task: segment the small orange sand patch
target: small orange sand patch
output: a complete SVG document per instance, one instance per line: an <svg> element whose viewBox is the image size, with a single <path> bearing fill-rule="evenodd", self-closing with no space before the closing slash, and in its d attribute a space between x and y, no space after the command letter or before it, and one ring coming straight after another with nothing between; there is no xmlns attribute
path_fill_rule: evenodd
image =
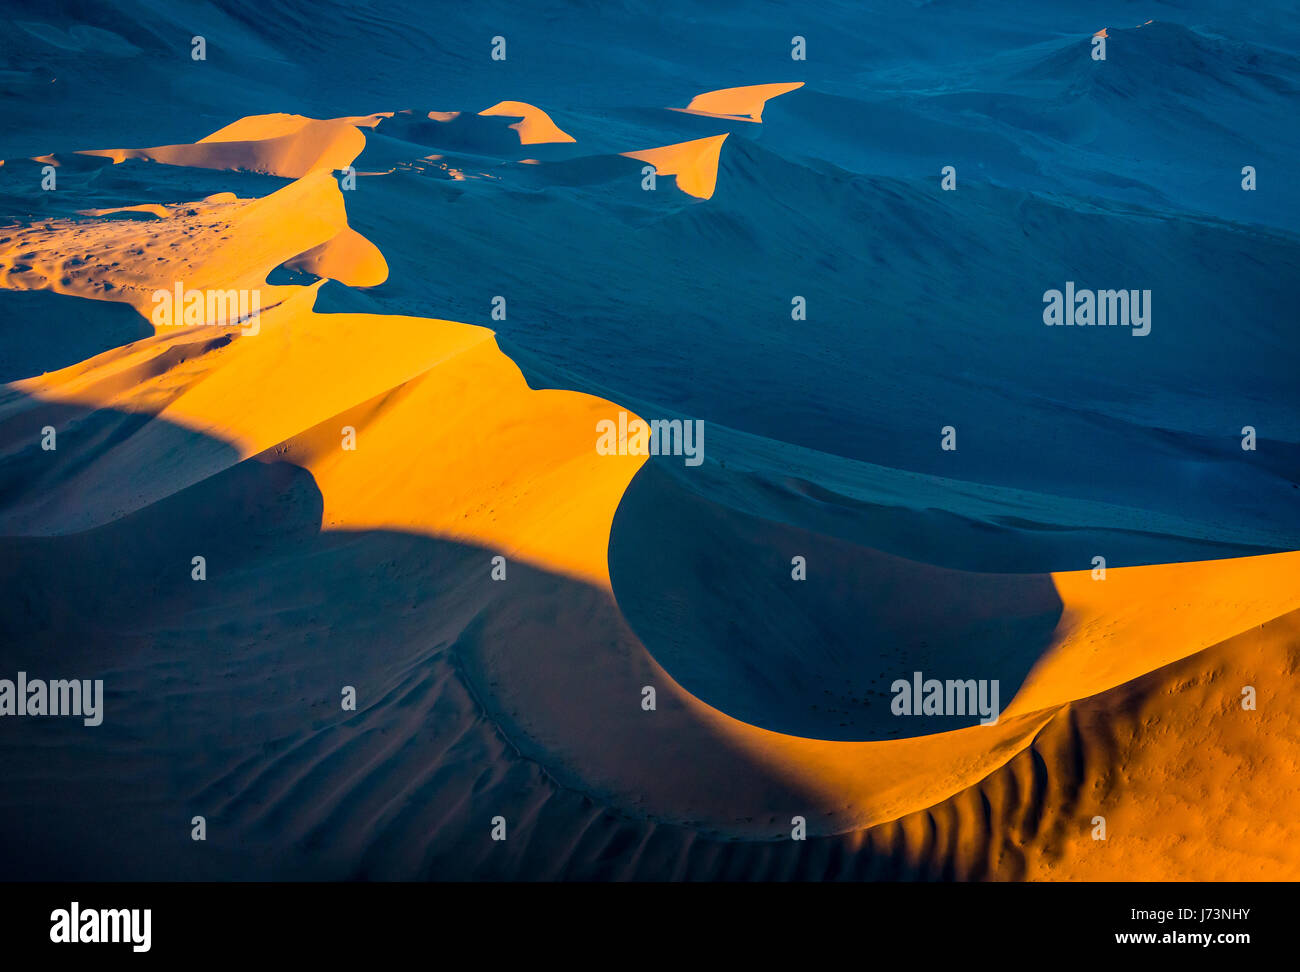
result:
<svg viewBox="0 0 1300 972"><path fill-rule="evenodd" d="M673 110L705 116L761 123L763 109L770 99L802 87L805 82L791 82L752 85L722 89L703 93L693 98L686 108Z"/></svg>
<svg viewBox="0 0 1300 972"><path fill-rule="evenodd" d="M724 134L665 146L620 154L651 164L659 175L676 175L678 188L692 196L704 199L710 199L715 191L721 147L728 135Z"/></svg>
<svg viewBox="0 0 1300 972"><path fill-rule="evenodd" d="M521 145L556 143L572 143L576 140L557 126L545 111L527 103L516 101L504 101L478 113L482 116L495 116L518 117L522 120L508 126L519 133Z"/></svg>

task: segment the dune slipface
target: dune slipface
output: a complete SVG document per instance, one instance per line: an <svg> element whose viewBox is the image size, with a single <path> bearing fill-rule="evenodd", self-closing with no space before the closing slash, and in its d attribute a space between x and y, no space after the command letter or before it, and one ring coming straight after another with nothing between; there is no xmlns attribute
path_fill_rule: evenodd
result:
<svg viewBox="0 0 1300 972"><path fill-rule="evenodd" d="M411 33L372 11L347 8L349 29L290 3L190 27L130 1L108 31L62 5L9 40L0 192L0 680L20 672L103 681L102 721L28 718L0 682L0 865L16 880L1296 880L1300 875L1297 690L1300 614L1300 349L1290 285L1300 270L1294 155L1295 36L1250 13L1232 22L1088 26L1046 10L917 22L915 12L800 11L823 55L804 57L773 12L736 24L704 11L671 43L619 6L579 60L534 54L568 22L520 11L505 54L432 78ZM439 43L483 32L468 8L406 27ZM156 59L162 27L209 36L215 56ZM138 102L107 108L106 84L137 76ZM193 815L212 826L216 853L193 854Z"/></svg>

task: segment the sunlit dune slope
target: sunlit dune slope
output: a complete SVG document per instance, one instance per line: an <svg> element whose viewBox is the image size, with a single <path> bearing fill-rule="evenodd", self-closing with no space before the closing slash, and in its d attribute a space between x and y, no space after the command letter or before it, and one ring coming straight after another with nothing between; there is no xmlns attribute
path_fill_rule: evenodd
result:
<svg viewBox="0 0 1300 972"><path fill-rule="evenodd" d="M302 133L309 135L323 131L320 126L338 123L372 129L383 119L392 116L392 112L381 112L363 116L348 116L325 120L312 119L305 116L281 113L246 116L223 127L199 140L199 144L219 142L238 142L264 140Z"/></svg>
<svg viewBox="0 0 1300 972"><path fill-rule="evenodd" d="M310 324L336 332L341 343L356 340L354 328L366 327L382 341L428 345L468 331L483 337L412 379L288 438L267 455L309 469L324 497L324 529L391 529L468 541L602 588L608 588L606 557L610 524L621 493L644 458L635 456L600 456L594 449L596 422L609 411L609 403L574 392L529 389L517 367L499 350L488 331L452 322L423 320L428 338L394 331L389 318L317 314ZM358 444L356 451L340 449L340 429L355 428Z"/></svg>
<svg viewBox="0 0 1300 972"><path fill-rule="evenodd" d="M1293 880L1300 876L1300 850L1288 822L1300 794L1300 773L1296 757L1300 612L1292 612L1186 658L1059 710L1024 751L980 783L930 808L856 835L855 848L892 859L895 872L926 879L1226 881ZM1255 708L1243 707L1245 688L1256 692Z"/></svg>
<svg viewBox="0 0 1300 972"><path fill-rule="evenodd" d="M127 447L103 451L92 420L64 432L60 452L95 464L54 483L41 483L6 509L5 532L47 534L84 529L161 499L248 456L273 448L275 456L293 455L316 474L326 498L326 526L381 527L467 539L607 587L605 552L614 506L640 461L639 457L603 457L594 452L595 423L609 406L581 393L529 390L517 368L498 350L489 331L474 326L417 318L357 314L317 315L304 302L256 335L219 336L199 327L179 336L150 338L81 365L12 386L27 398L12 404L0 431L0 444L14 450L23 446L22 429L44 423L42 409L69 405L157 417L134 432ZM232 447L176 462L171 428L187 429ZM357 451L344 451L344 427L356 429Z"/></svg>
<svg viewBox="0 0 1300 972"><path fill-rule="evenodd" d="M376 283L387 270L377 249L348 230L342 194L329 172L321 171L300 179L262 199L238 200L226 192L192 204L138 207L163 218L143 222L105 218L89 220L55 220L14 232L0 247L0 289L49 289L63 294L128 303L147 318L153 317L156 290L172 291L179 281L186 290L258 290L263 313L302 293L302 288L266 284L267 275L278 265L299 256L326 275Z"/></svg>
<svg viewBox="0 0 1300 972"><path fill-rule="evenodd" d="M365 140L357 125L372 127L382 115L322 120L293 115L276 114L248 117L221 129L197 143L129 149L86 150L78 154L111 158L115 163L130 158L175 165L215 169L236 169L295 179L320 169L335 170L348 166L364 148Z"/></svg>
<svg viewBox="0 0 1300 972"><path fill-rule="evenodd" d="M383 283L389 277L387 264L378 248L363 236L350 228L344 228L337 235L285 262L285 267L301 270L354 287L373 287Z"/></svg>
<svg viewBox="0 0 1300 972"><path fill-rule="evenodd" d="M687 113L732 120L745 120L761 123L763 110L770 99L802 87L804 82L790 82L753 85L723 89L703 93L694 97L685 109L676 109Z"/></svg>
<svg viewBox="0 0 1300 972"><path fill-rule="evenodd" d="M723 134L660 147L620 154L648 163L654 167L658 175L675 175L678 188L690 195L703 199L710 199L715 191L721 146L728 136Z"/></svg>
<svg viewBox="0 0 1300 972"><path fill-rule="evenodd" d="M510 125L510 128L518 132L521 145L552 143L575 142L574 138L559 128L545 111L523 102L513 101L504 101L480 112L479 116L493 116L520 117L520 121Z"/></svg>
<svg viewBox="0 0 1300 972"><path fill-rule="evenodd" d="M1063 572L1052 575L1064 608L1054 644L1030 673L1007 714L1021 713L1093 695L1137 678L1300 608L1300 591L1295 582L1300 573L1300 552L1211 561L1108 569L1104 579L1094 579L1091 571Z"/></svg>

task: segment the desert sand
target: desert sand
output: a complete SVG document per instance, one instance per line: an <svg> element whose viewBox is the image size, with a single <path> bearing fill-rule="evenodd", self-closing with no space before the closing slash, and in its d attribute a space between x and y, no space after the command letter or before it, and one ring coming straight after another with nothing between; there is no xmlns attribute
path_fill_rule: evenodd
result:
<svg viewBox="0 0 1300 972"><path fill-rule="evenodd" d="M1255 222L1189 188L1195 179L1176 177L1161 199L1143 176L1080 163L1071 204L1037 183L1042 142L981 129L992 173L961 164L963 189L939 191L939 158L905 177L920 117L955 131L966 108L853 100L817 78L668 94L603 109L437 95L439 108L339 100L371 114L228 113L214 132L143 148L47 144L0 167L0 663L24 671L93 672L106 686L106 718L92 733L72 725L4 725L0 866L8 877L167 878L1275 880L1300 878L1296 648L1300 645L1299 354L1283 305L1283 275L1300 266L1292 197ZM1233 271L1225 292L1171 296L1148 346L1125 335L1010 338L1008 279L1084 276L1140 264L1149 278ZM995 67L1037 98L1079 97L1098 130L1125 122L1104 85L1077 90L1089 36L1042 36ZM890 715L890 683L915 671L1000 680L1001 719ZM596 425L623 412L707 420L700 472L671 456L599 455ZM158 291L257 291L258 321L155 323ZM1176 72L1213 42L1176 23L1108 29ZM1252 307L1249 354L1195 307ZM900 137L855 153L853 131L868 122ZM1257 459L1238 447L1242 424L1258 424L1269 444ZM789 317L791 295L808 292L808 325ZM47 165L66 190L30 193ZM1185 220L1162 209L1186 179ZM961 446L939 451L940 426L959 425ZM1062 240L1095 231L1104 241L1074 253ZM199 848L188 821L205 815L212 837Z"/></svg>

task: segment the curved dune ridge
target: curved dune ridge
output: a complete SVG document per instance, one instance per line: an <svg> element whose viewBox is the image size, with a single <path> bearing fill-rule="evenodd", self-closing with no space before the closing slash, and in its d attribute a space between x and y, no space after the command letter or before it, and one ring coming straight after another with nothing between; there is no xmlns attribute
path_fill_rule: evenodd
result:
<svg viewBox="0 0 1300 972"><path fill-rule="evenodd" d="M882 738L827 739L777 730L702 692L654 640L689 632L693 618L631 613L631 601L658 594L652 569L625 591L610 569L623 516L634 560L672 532L653 518L699 502L637 455L605 456L595 450L597 423L632 409L589 393L533 387L487 327L419 316L318 310L326 280L353 291L389 283L390 260L349 218L367 199L341 191L334 176L368 150L366 131L419 145L456 127L471 148L494 145L474 119L510 119L519 146L577 143L542 109L506 100L480 112L391 112L324 120L281 114L244 117L195 143L77 154L190 169L237 170L294 181L249 199L222 190L200 200L88 208L0 233L0 289L87 299L88 316L122 303L152 323L156 292L173 288L258 290L259 324L150 324L154 334L5 386L0 402L0 454L7 460L0 534L47 580L68 563L110 564L123 545L140 544L139 559L181 556L149 547L212 517L212 537L254 521L250 551L214 589L225 602L195 605L143 573L141 617L102 611L141 648L121 677L144 692L155 674L148 649L197 623L236 640L243 660L275 665L261 632L235 631L251 616L284 640L298 631L363 645L379 668L373 699L338 735L331 713L305 729L269 701L253 720L277 741L258 755L222 750L183 796L221 794L233 829L260 836L275 823L300 840L368 831L377 819L388 838L345 848L396 874L434 857L434 834L458 831L457 808L484 793L543 828L547 813L573 813L574 792L617 813L589 827L606 844L565 853L595 861L629 840L637 845L630 874L651 840L681 841L671 877L712 853L699 835L770 842L788 835L795 814L839 856L916 872L971 877L1271 877L1300 875L1300 854L1278 821L1295 796L1290 779L1271 796L1265 781L1295 761L1294 682L1269 681L1258 722L1237 706L1242 687L1281 667L1294 675L1300 552L1111 569L1103 583L1086 570L1029 574L1057 613L997 724ZM670 551L700 571L684 582L724 593L728 553L750 545L778 550L775 569L754 580L755 606L813 633L828 614L788 593L788 542L823 544L850 583L830 597L872 607L871 627L886 633L918 624L900 593L923 584L933 602L931 658L955 661L973 644L1007 638L987 604L1021 599L1027 575L953 570L805 528L774 483L762 483L763 507L737 489ZM726 133L618 154L650 165L692 198L713 199ZM706 91L677 112L758 124L768 100L802 86L794 82ZM391 599L380 612L291 583L316 571L345 591L372 582ZM1182 841L1193 829L1231 847L1226 857L1196 856ZM1119 837L1103 845L1088 838L1089 820L1104 811ZM525 838L499 868L523 870L540 851ZM59 428L57 454L33 447L32 429ZM1231 781L1236 790L1216 812L1199 796ZM361 177L377 193L411 169ZM871 676L888 680L908 659L881 660ZM514 579L490 580L494 556L505 556ZM763 867L787 850L756 843ZM1173 791L1185 797L1171 820L1161 809ZM652 714L638 704L647 685L658 691ZM125 761L130 739L106 737ZM825 672L844 672L843 658L825 658ZM283 283L287 270L320 279Z"/></svg>

